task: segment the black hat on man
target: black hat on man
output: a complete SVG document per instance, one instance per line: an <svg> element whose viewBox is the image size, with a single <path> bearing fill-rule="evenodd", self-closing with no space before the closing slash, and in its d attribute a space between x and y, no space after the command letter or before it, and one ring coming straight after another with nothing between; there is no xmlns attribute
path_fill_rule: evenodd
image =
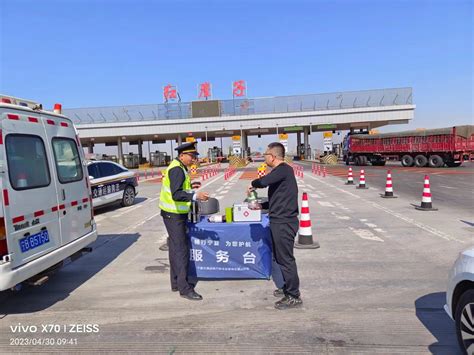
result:
<svg viewBox="0 0 474 355"><path fill-rule="evenodd" d="M174 149L179 153L177 154L186 153L191 153L197 156L198 154L196 147L197 142L190 142L182 144L181 145Z"/></svg>

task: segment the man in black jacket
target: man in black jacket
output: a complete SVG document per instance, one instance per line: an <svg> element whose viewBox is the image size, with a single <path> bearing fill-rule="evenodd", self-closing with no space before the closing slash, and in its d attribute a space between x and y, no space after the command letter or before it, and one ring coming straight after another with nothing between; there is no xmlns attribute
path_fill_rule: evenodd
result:
<svg viewBox="0 0 474 355"><path fill-rule="evenodd" d="M302 306L302 299L300 298L299 281L296 262L293 254L294 240L298 230L298 188L292 167L284 162L285 147L280 143L271 143L264 154L267 165L271 167L272 171L267 175L261 178L252 181L249 191L255 188L264 188L269 187L268 194L268 204L270 223L273 245L273 251L275 258L281 269L285 283L284 290L285 296L279 301L275 303L275 308L280 309L286 309Z"/></svg>

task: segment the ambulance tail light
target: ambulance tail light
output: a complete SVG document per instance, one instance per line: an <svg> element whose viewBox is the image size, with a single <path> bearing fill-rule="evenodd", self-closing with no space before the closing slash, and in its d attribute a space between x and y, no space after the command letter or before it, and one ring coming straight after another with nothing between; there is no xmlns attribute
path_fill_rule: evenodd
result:
<svg viewBox="0 0 474 355"><path fill-rule="evenodd" d="M5 255L9 254L8 253L7 243L6 236L5 221L3 217L0 217L0 259Z"/></svg>
<svg viewBox="0 0 474 355"><path fill-rule="evenodd" d="M62 105L57 103L54 106L54 113L59 114L63 113L62 112Z"/></svg>

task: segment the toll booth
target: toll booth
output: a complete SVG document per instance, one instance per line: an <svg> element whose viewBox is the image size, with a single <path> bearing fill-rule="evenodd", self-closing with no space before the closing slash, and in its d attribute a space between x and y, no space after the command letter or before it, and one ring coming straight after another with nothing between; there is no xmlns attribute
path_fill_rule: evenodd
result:
<svg viewBox="0 0 474 355"><path fill-rule="evenodd" d="M111 161L117 163L118 163L118 159L116 155L110 155L102 154L100 161L101 160L107 161Z"/></svg>
<svg viewBox="0 0 474 355"><path fill-rule="evenodd" d="M123 155L123 164L126 168L131 169L135 169L139 167L139 162L140 158L138 154L129 153L128 155Z"/></svg>
<svg viewBox="0 0 474 355"><path fill-rule="evenodd" d="M207 153L208 161L211 162L216 162L218 161L218 157L222 157L222 151L219 147L215 146L213 147L208 149L208 155Z"/></svg>
<svg viewBox="0 0 474 355"><path fill-rule="evenodd" d="M166 163L166 158L167 156L165 152L156 151L151 153L150 154L150 164L153 166L159 167L160 166L164 166L168 163ZM169 160L169 155L168 157L168 162Z"/></svg>

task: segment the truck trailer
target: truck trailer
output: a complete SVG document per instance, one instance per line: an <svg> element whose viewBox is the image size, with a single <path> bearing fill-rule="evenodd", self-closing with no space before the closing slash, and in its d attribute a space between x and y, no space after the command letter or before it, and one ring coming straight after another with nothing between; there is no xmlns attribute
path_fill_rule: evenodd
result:
<svg viewBox="0 0 474 355"><path fill-rule="evenodd" d="M465 125L445 128L406 131L394 133L374 134L358 134L348 133L343 142L343 159L347 165L352 164L364 166L369 163L375 166L384 166L387 160L399 160L404 167L423 167L427 166L434 167L458 167L466 160L474 159L474 125Z"/></svg>

